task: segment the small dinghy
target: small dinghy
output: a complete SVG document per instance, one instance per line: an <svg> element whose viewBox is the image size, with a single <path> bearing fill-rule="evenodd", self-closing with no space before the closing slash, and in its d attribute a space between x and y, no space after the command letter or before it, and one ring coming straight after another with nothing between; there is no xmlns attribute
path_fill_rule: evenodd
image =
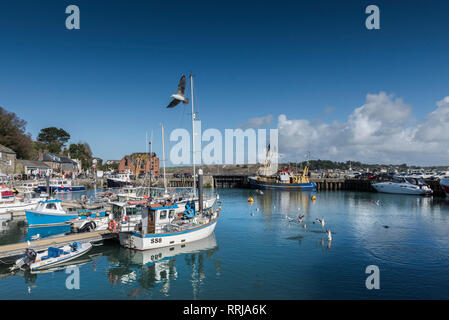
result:
<svg viewBox="0 0 449 320"><path fill-rule="evenodd" d="M28 266L31 271L35 271L45 269L74 259L81 256L86 253L92 248L92 244L88 242L80 243L82 242L73 242L71 244L59 247L50 247L46 250L41 251L37 252L31 248L27 248L23 257L17 260L11 270L21 269L23 267Z"/></svg>

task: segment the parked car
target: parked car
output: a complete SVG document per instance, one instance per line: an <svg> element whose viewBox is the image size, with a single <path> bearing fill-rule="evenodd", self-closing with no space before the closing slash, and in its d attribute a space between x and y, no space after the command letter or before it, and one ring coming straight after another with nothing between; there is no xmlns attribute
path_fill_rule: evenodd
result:
<svg viewBox="0 0 449 320"><path fill-rule="evenodd" d="M345 175L344 178L347 179L357 179L362 175L358 172L352 172L350 173Z"/></svg>

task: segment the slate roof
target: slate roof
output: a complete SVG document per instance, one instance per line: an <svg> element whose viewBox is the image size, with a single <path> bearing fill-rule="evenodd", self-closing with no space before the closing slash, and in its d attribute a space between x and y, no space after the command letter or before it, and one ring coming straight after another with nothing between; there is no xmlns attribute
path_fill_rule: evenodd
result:
<svg viewBox="0 0 449 320"><path fill-rule="evenodd" d="M8 153L12 154L16 154L16 152L15 152L11 149L7 147L0 144L0 152Z"/></svg>
<svg viewBox="0 0 449 320"><path fill-rule="evenodd" d="M27 167L31 167L45 169L50 169L50 167L46 164L40 161L30 160L17 160L18 162L23 164L23 165Z"/></svg>
<svg viewBox="0 0 449 320"><path fill-rule="evenodd" d="M65 156L51 153L47 152L44 152L43 155L43 160L41 161L48 162L67 163L74 164L76 165L77 163L69 158Z"/></svg>

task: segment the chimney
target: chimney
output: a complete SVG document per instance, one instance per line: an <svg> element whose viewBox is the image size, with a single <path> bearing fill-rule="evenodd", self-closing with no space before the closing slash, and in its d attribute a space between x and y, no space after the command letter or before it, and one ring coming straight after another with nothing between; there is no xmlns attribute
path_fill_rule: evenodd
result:
<svg viewBox="0 0 449 320"><path fill-rule="evenodd" d="M38 156L38 160L41 161L43 160L43 154L41 149L39 149Z"/></svg>

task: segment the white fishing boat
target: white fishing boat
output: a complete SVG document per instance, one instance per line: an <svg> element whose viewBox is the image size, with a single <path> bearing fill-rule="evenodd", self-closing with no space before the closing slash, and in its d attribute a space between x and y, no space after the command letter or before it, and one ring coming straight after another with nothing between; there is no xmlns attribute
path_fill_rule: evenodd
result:
<svg viewBox="0 0 449 320"><path fill-rule="evenodd" d="M11 201L0 202L0 213L14 212L18 211L31 210L37 207L38 203L46 198L41 197L32 191L25 191L22 196L14 196Z"/></svg>
<svg viewBox="0 0 449 320"><path fill-rule="evenodd" d="M372 184L372 186L376 191L384 193L400 194L419 195L432 195L433 193L432 189L428 186L422 178L410 177L394 176L391 181L376 183Z"/></svg>
<svg viewBox="0 0 449 320"><path fill-rule="evenodd" d="M171 209L173 214L177 215L184 212L186 210L193 209L198 212L199 208L199 203L198 199L193 200L191 196L184 198L178 194L171 194L172 197L166 198L159 198L144 200L133 200L121 202L111 202L112 207L111 212L117 224L117 231L127 231L132 230L141 222L143 206L150 204L158 204L163 203L169 205L176 205L177 207ZM210 209L214 206L215 202L219 200L219 196L217 195L214 197L204 197L203 205L205 210Z"/></svg>
<svg viewBox="0 0 449 320"><path fill-rule="evenodd" d="M16 261L14 266L9 269L13 270L20 269L27 267L32 271L36 271L49 268L69 261L77 258L88 252L92 248L92 244L88 242L74 242L70 244L58 247L50 247L45 250L36 252L33 248L27 248L23 257L17 260Z"/></svg>
<svg viewBox="0 0 449 320"><path fill-rule="evenodd" d="M193 215L191 211L185 211L180 215L174 215L175 210L179 208L177 205L170 205L164 206L160 204L153 204L143 207L141 223L136 227L134 231L120 232L119 237L121 245L127 248L138 250L147 250L187 243L205 238L212 234L214 230L219 217L219 213L221 209L221 203L218 201L218 208L213 208L199 212Z"/></svg>

